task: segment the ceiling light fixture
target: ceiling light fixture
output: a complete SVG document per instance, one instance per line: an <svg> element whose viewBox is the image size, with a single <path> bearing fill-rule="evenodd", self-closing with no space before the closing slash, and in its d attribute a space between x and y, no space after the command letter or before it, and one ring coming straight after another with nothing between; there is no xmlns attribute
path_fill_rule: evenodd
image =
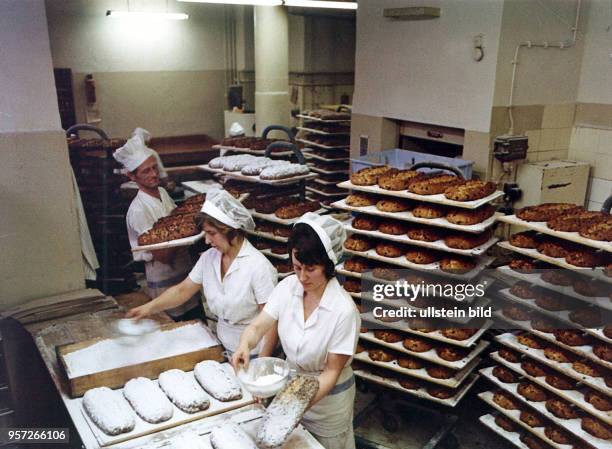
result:
<svg viewBox="0 0 612 449"><path fill-rule="evenodd" d="M190 15L183 13L157 12L124 11L108 10L106 16L110 18L131 19L142 19L165 20L187 20Z"/></svg>
<svg viewBox="0 0 612 449"><path fill-rule="evenodd" d="M264 6L281 6L284 2L281 0L178 0L183 2L202 3L218 4L235 5L241 5Z"/></svg>
<svg viewBox="0 0 612 449"><path fill-rule="evenodd" d="M284 6L318 8L341 9L349 9L356 10L358 6L357 2L330 1L322 0L284 0Z"/></svg>

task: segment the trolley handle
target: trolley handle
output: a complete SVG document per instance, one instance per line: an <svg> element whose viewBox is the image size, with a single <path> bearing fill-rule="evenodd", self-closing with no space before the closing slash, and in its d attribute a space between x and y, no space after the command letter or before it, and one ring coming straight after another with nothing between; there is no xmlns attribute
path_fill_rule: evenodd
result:
<svg viewBox="0 0 612 449"><path fill-rule="evenodd" d="M345 111L351 113L352 111L352 110L351 106L345 105L341 105L336 108L336 112L340 112Z"/></svg>
<svg viewBox="0 0 612 449"><path fill-rule="evenodd" d="M609 196L605 201L602 206L601 211L609 214L612 207L612 196Z"/></svg>
<svg viewBox="0 0 612 449"><path fill-rule="evenodd" d="M273 149L278 148L284 148L293 151L300 165L305 165L306 161L300 149L294 144L289 142L281 141L277 141L270 144L266 149L264 153L265 157L270 157Z"/></svg>
<svg viewBox="0 0 612 449"><path fill-rule="evenodd" d="M411 170L416 170L419 168L436 168L453 172L455 174L461 179L465 179L464 175L458 168L444 163L436 162L419 162L408 168Z"/></svg>
<svg viewBox="0 0 612 449"><path fill-rule="evenodd" d="M263 130L262 137L264 139L266 139L270 131L276 130L285 132L292 143L295 143L295 138L294 134L291 130L291 129L285 126L279 125L270 125Z"/></svg>
<svg viewBox="0 0 612 449"><path fill-rule="evenodd" d="M70 127L66 130L66 136L68 137L72 134L76 133L78 137L78 131L91 131L97 133L102 139L107 141L110 140L108 136L102 129L92 125L86 124L77 124Z"/></svg>

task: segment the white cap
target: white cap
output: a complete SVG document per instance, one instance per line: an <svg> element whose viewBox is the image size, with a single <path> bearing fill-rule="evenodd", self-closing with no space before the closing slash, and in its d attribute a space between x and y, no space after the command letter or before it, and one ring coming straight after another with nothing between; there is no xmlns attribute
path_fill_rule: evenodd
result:
<svg viewBox="0 0 612 449"><path fill-rule="evenodd" d="M304 223L308 225L315 231L322 243L331 261L336 265L343 252L343 245L346 238L346 232L341 222L328 215L319 215L312 212L308 212L301 217L296 223Z"/></svg>
<svg viewBox="0 0 612 449"><path fill-rule="evenodd" d="M234 229L254 230L255 226L254 220L249 212L239 201L224 190L212 189L206 195L206 199L202 207L201 212L210 216L222 223Z"/></svg>
<svg viewBox="0 0 612 449"><path fill-rule="evenodd" d="M231 137L235 137L239 136L244 135L245 131L243 127L237 122L234 122L230 127L229 132L229 136Z"/></svg>
<svg viewBox="0 0 612 449"><path fill-rule="evenodd" d="M135 128L131 135L131 137L140 137L143 143L145 144L149 143L149 142L151 138L152 137L150 132L145 129L138 127L136 128Z"/></svg>
<svg viewBox="0 0 612 449"><path fill-rule="evenodd" d="M113 157L129 171L132 172L138 168L145 160L154 155L153 151L147 147L139 136L129 138L125 145L119 148L113 153Z"/></svg>

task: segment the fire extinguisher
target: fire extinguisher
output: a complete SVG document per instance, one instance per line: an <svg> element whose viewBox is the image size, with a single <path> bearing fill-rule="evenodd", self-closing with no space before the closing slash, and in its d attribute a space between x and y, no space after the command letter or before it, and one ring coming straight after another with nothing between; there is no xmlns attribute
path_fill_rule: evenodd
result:
<svg viewBox="0 0 612 449"><path fill-rule="evenodd" d="M95 81L92 74L88 74L86 75L85 84L85 91L87 103L91 104L96 103Z"/></svg>

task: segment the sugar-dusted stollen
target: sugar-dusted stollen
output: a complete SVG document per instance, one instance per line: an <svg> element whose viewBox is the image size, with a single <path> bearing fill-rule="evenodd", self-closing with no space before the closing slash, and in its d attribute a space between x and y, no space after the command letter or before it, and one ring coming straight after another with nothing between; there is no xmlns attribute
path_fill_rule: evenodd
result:
<svg viewBox="0 0 612 449"><path fill-rule="evenodd" d="M191 431L186 431L173 438L172 437L170 449L209 449L209 447L206 443L204 438L200 436L196 433Z"/></svg>
<svg viewBox="0 0 612 449"><path fill-rule="evenodd" d="M119 392L114 391L107 387L99 387L87 391L84 396L82 403L85 411L94 423L105 433L109 435L118 435L133 430L135 426L135 416L127 401L123 398Z"/></svg>
<svg viewBox="0 0 612 449"><path fill-rule="evenodd" d="M233 172L242 170L242 168L249 164L253 162L258 158L252 155L239 155L239 158L224 161L223 166L223 170L226 171Z"/></svg>
<svg viewBox="0 0 612 449"><path fill-rule="evenodd" d="M166 421L172 417L174 409L168 398L166 396L154 382L147 378L143 377L139 377L130 380L125 385L123 389L123 393L125 397L136 412L144 421L151 423L158 423Z"/></svg>
<svg viewBox="0 0 612 449"><path fill-rule="evenodd" d="M309 170L308 166L299 164L287 164L289 165L284 165L268 167L263 170L260 174L260 179L265 180L269 180L282 179L301 175L308 174Z"/></svg>
<svg viewBox="0 0 612 449"><path fill-rule="evenodd" d="M179 369L171 369L160 374L158 380L160 387L170 400L181 410L188 413L194 413L208 408L210 404L208 397L192 376Z"/></svg>
<svg viewBox="0 0 612 449"><path fill-rule="evenodd" d="M210 442L213 449L258 449L251 437L235 423L231 422L227 422L221 426L214 429L210 435Z"/></svg>
<svg viewBox="0 0 612 449"><path fill-rule="evenodd" d="M250 155L242 154L237 155L227 156L220 156L212 159L209 163L209 167L218 169L219 168L223 168L226 163L230 164L234 162L242 161L247 160L253 160L254 156Z"/></svg>
<svg viewBox="0 0 612 449"><path fill-rule="evenodd" d="M318 390L319 384L316 378L309 376L298 376L288 382L282 391L276 396L268 407L262 419L262 424L258 431L256 438L257 446L263 449L270 449L278 447L284 444L303 416L309 403L316 394Z"/></svg>
<svg viewBox="0 0 612 449"><path fill-rule="evenodd" d="M250 164L242 168L241 173L248 176L256 176L260 174L263 170L269 167L287 165L292 164L288 161L284 160L274 160L267 158L261 158Z"/></svg>
<svg viewBox="0 0 612 449"><path fill-rule="evenodd" d="M239 399L243 396L240 384L236 376L228 371L219 363L215 361L207 360L198 363L194 369L194 374L197 380L204 389L208 393L218 400L225 402Z"/></svg>

